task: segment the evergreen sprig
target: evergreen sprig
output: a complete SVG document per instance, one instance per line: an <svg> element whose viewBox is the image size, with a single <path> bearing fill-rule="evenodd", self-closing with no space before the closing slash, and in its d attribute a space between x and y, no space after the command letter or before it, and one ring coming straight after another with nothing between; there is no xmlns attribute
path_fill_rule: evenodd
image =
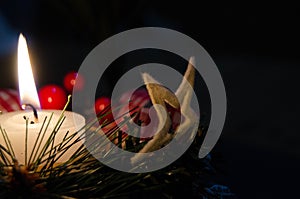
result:
<svg viewBox="0 0 300 199"><path fill-rule="evenodd" d="M202 137L198 135L188 151L179 159L167 167L157 171L146 173L128 173L114 170L108 167L93 157L82 143L66 162L58 162L58 159L62 156L69 150L73 150L73 146L84 141L92 146L97 150L107 148L104 144L97 139L100 129L111 124L106 121L99 125L99 121L108 114L109 107L100 113L97 118L90 121L81 129L75 132L67 132L60 143L55 144L55 138L65 118L64 113L64 109L49 137L45 137L47 131L53 114L49 118L45 118L42 125L32 151L28 153L25 165L20 165L15 158L14 151L6 131L0 127L0 131L5 142L5 146L0 145L0 198L154 198L181 198L179 197L217 198L206 189L207 185L198 179L206 179L210 171L206 169L212 167L207 160L199 160L197 155ZM135 137L129 136L120 139L121 132L119 127L114 127L106 134L109 139L120 147L122 143L126 143L126 150L131 151L139 151L146 143L137 141ZM119 125L125 125L131 119L123 116L123 121ZM105 150L104 156L112 152L110 150ZM28 130L28 125L26 125L26 133ZM195 190L195 182L198 186ZM44 139L47 141L42 145ZM95 151L100 153L104 151ZM116 154L115 158L119 158Z"/></svg>

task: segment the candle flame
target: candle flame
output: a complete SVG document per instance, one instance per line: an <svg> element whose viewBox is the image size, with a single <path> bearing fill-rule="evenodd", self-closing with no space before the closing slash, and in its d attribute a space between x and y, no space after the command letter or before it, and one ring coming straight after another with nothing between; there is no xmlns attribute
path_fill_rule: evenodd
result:
<svg viewBox="0 0 300 199"><path fill-rule="evenodd" d="M28 50L26 40L25 38L21 33L19 37L18 48L18 71L19 85L19 89L20 99L21 105L26 104L30 104L35 107L35 108L40 109L40 104L34 79L31 66Z"/></svg>

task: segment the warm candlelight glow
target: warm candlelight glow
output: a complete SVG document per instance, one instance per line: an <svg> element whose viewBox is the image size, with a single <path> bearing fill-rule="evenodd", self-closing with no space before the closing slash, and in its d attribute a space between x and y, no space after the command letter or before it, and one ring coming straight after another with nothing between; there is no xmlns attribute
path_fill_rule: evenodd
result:
<svg viewBox="0 0 300 199"><path fill-rule="evenodd" d="M71 139L66 142L67 139L70 134L76 132L85 125L85 121L84 117L74 112L57 110L40 110L40 104L30 62L26 41L22 33L19 38L18 51L18 66L19 88L21 105L23 109L28 107L34 111L23 111L23 110L15 111L3 114L0 114L0 145L6 148L8 151L4 150L4 148L0 148L0 159L6 160L10 165L14 165L14 160L17 160L20 165L28 165L33 159L37 160L39 154L43 154L43 158L48 158L51 154L56 153L55 159L55 163L67 161L77 149L81 146L81 142L72 143L72 146L68 147L68 150L60 151L56 149L52 152L52 148L43 147L50 143L53 147L64 142L67 145ZM72 136L74 141L79 139L80 132L78 135L74 134ZM7 156L8 152L11 157Z"/></svg>
<svg viewBox="0 0 300 199"><path fill-rule="evenodd" d="M18 48L18 71L19 85L19 89L21 105L26 104L30 104L34 106L35 108L40 109L40 104L35 84L31 66L27 45L25 37L24 37L21 33L19 37Z"/></svg>

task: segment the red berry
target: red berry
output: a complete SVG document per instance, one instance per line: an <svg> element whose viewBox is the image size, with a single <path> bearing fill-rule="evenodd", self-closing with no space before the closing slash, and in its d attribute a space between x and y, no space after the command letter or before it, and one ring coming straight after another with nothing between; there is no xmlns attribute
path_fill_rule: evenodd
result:
<svg viewBox="0 0 300 199"><path fill-rule="evenodd" d="M73 72L69 72L64 78L64 86L67 91L71 93L73 90L75 84L76 82L76 90L82 90L84 84L83 81L84 83L83 77L76 72L72 71Z"/></svg>
<svg viewBox="0 0 300 199"><path fill-rule="evenodd" d="M112 115L110 106L111 104L111 99L107 97L102 97L98 98L95 102L95 110L97 114L100 113L104 115L100 121L100 123L103 122L107 121L109 122L113 120L113 115Z"/></svg>
<svg viewBox="0 0 300 199"><path fill-rule="evenodd" d="M39 90L39 97L42 109L63 109L67 101L67 96L64 90L60 87L56 85L52 84L53 85L47 85L43 87Z"/></svg>
<svg viewBox="0 0 300 199"><path fill-rule="evenodd" d="M102 111L107 107L110 106L111 101L110 98L106 97L102 97L98 98L95 102L95 107L96 113L98 113Z"/></svg>

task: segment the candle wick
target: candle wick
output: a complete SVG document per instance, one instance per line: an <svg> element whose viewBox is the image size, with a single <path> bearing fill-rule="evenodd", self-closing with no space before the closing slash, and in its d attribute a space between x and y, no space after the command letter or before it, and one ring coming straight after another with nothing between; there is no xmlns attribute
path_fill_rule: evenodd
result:
<svg viewBox="0 0 300 199"><path fill-rule="evenodd" d="M22 107L24 110L27 106L28 107L32 108L35 120L35 122L38 122L38 116L36 108L32 105L30 104L23 104Z"/></svg>

